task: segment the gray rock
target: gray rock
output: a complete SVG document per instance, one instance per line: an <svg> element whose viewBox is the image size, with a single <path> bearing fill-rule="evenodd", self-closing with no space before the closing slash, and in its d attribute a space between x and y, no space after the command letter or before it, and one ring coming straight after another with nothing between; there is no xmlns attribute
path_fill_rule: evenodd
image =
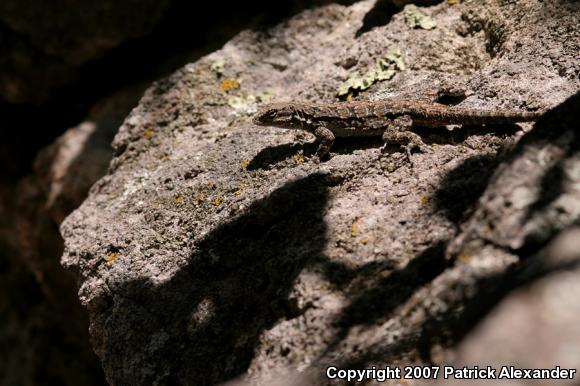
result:
<svg viewBox="0 0 580 386"><path fill-rule="evenodd" d="M576 227L562 232L551 241L548 246L525 262L520 270L525 273L524 277L533 274L538 280L532 280L502 300L492 311L448 357L456 358L449 363L456 369L492 366L496 371L495 375L499 378L511 365L517 369L549 369L552 378L555 370L556 378L543 381L555 385L571 383L570 377L577 379L580 362L580 337L577 326L580 322L580 311L577 300L580 295L578 262L580 262L580 229ZM526 379L508 379L501 380L502 384L510 385L533 384L542 381ZM469 380L474 384L490 384L488 379Z"/></svg>
<svg viewBox="0 0 580 386"><path fill-rule="evenodd" d="M544 108L558 105L579 89L575 59L579 47L573 37L578 21L577 5L566 2L540 3L532 0L509 3L489 0L437 5L420 10L435 20L438 26L430 31L409 28L402 13L396 13L387 24L365 29L364 18L374 7L370 0L347 6L331 5L307 10L269 30L243 32L217 51L155 83L125 121L113 143L116 152L108 174L95 185L83 205L63 222L61 231L66 241L62 264L78 273L80 299L90 312L92 341L111 385L174 384L211 385L241 377L251 384L273 384L285 373L301 373L300 384L327 384L323 370L328 364L344 367L435 362L439 351L455 345L503 295L511 283L504 275L521 261L511 248L517 238L500 235L498 244L467 227L466 233L483 241L471 244L472 236L461 236L453 245L474 245L473 255L458 255L448 244L457 237L459 223L479 216L477 201L491 178L502 179L501 172L492 173L501 161L516 165L497 153L512 146L530 127L494 132L474 128L421 132L436 151L432 154L414 154L412 168L396 149L381 158L379 141L346 141L335 144L332 160L319 164L308 161L314 150L311 137L301 133L252 126L249 118L262 100L333 101L340 85L355 73L366 74L393 47L400 49L405 68L388 81L378 82L354 98L369 99L432 93L439 84L457 83L473 91L460 105L484 108ZM543 241L573 222L569 219L560 226L547 226ZM542 136L559 127L547 116Z"/></svg>

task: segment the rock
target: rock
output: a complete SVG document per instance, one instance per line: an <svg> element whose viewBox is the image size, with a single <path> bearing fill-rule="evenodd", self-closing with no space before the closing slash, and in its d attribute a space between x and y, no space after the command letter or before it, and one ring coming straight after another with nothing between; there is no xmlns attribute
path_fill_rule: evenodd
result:
<svg viewBox="0 0 580 386"><path fill-rule="evenodd" d="M53 221L58 224L84 200L92 184L105 174L113 153L110 144L121 122L131 108L135 106L144 89L143 85L137 85L117 92L99 101L93 106L86 119L75 127L69 129L52 144L41 150L34 163L35 174L46 197L45 209L49 212Z"/></svg>
<svg viewBox="0 0 580 386"><path fill-rule="evenodd" d="M561 231L575 224L580 218L580 196L577 188L580 183L580 159L577 154L580 149L580 139L577 133L576 113L580 107L580 92L561 105L546 114L536 123L534 130L526 135L518 144L491 179L487 190L480 200L478 208L474 215L464 226L464 231L450 246L448 254L470 254L484 244L491 244L513 252L527 254L537 250Z"/></svg>
<svg viewBox="0 0 580 386"><path fill-rule="evenodd" d="M281 373L300 374L300 384L337 384L323 375L327 365L348 368L435 362L438 352L454 347L514 284L507 273L519 266L521 258L503 243L479 242L475 255L456 255L448 244L463 245L457 231L462 222L479 217L479 197L501 172L493 170L505 159L497 154L511 149L523 132L512 127L485 133L481 128L420 132L435 149L434 154L414 154L412 168L396 150L381 158L379 141L338 141L328 162L317 164L309 160L315 149L311 137L302 133L253 126L249 118L263 100L334 101L340 85L354 73L365 74L393 47L400 49L405 66L389 81L380 81L352 98L369 99L432 93L440 84L458 83L474 91L460 105L471 107L533 109L554 107L575 93L579 85L575 72L576 41L553 29L573 31L579 20L572 3L541 3L531 0L511 4L491 0L451 5L447 2L421 10L438 24L433 30L411 29L399 12L386 24L365 28L365 17L375 6L369 0L349 6L328 5L307 10L268 30L243 32L217 51L155 83L124 122L113 142L115 153L108 174L94 185L86 201L60 226L66 245L61 263L78 274L80 300L89 311L92 342L110 384L184 384L211 385L236 379L252 384L277 383ZM563 227L552 227L545 241ZM547 114L545 127L555 127Z"/></svg>
<svg viewBox="0 0 580 386"><path fill-rule="evenodd" d="M558 371L555 379L547 381L551 384L570 384L570 379L577 378L580 364L580 337L577 326L580 322L580 311L577 300L580 295L578 262L580 262L580 229L576 227L563 232L552 240L548 247L524 263L524 271L541 277L529 283L503 299L494 309L454 351L453 355L456 359L448 364L457 369L476 366L483 368L490 366L496 370L495 375L499 378L511 365L517 369L550 369L550 377L554 377L554 368L567 371L565 377ZM531 384L539 381L526 379L504 379L501 384ZM489 384L489 380L469 380L474 384Z"/></svg>

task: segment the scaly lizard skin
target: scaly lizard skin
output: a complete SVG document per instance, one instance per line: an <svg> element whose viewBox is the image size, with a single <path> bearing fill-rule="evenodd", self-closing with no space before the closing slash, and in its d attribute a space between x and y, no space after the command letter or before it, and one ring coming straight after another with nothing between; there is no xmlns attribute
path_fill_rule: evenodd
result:
<svg viewBox="0 0 580 386"><path fill-rule="evenodd" d="M274 103L263 106L253 118L254 125L269 126L290 129L301 129L313 133L320 142L316 155L321 158L327 155L336 137L365 136L382 136L385 144L398 144L403 147L409 157L412 149L417 148L424 152L430 151L417 134L409 131L412 126L437 127L453 124L465 125L504 124L536 120L543 112L529 112L506 110L484 110L451 106L420 100L404 100L393 99L378 101L359 101L323 104L297 103Z"/></svg>

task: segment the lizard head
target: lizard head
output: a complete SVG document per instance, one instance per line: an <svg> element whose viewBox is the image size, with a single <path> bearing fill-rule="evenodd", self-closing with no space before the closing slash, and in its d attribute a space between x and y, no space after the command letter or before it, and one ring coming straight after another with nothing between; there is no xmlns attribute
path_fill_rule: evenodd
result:
<svg viewBox="0 0 580 386"><path fill-rule="evenodd" d="M288 103L273 103L262 106L252 119L254 124L262 126L271 126L285 128L296 128L302 126L298 117L299 113L297 108L294 104Z"/></svg>

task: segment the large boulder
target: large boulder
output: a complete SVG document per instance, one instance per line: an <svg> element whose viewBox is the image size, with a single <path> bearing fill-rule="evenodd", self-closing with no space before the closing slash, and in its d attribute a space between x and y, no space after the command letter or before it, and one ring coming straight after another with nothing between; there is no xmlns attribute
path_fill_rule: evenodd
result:
<svg viewBox="0 0 580 386"><path fill-rule="evenodd" d="M576 138L554 110L530 136L531 125L420 131L435 152L413 154L410 164L396 147L381 155L380 141L351 139L335 143L330 161L314 163L312 136L299 132L253 126L250 117L264 100L336 101L337 93L349 100L432 95L440 85L456 84L471 91L459 105L474 108L546 109L559 105L578 90L576 59L579 43L573 38L579 19L575 3L527 0L518 2L488 1L444 2L427 8L406 8L381 23L365 17L378 6L367 0L349 6L329 5L306 10L272 28L243 32L217 51L155 83L124 122L113 143L116 152L107 175L94 185L83 205L66 219L60 229L65 239L64 265L78 275L80 300L89 311L91 340L111 385L211 385L241 377L252 383L267 383L291 373L302 384L327 384L324 368L329 365L347 368L434 362L441 360L518 281L503 280L504 275L578 218L577 202L568 200L566 221L553 225L552 199L546 205L543 236L529 245L523 236L517 245L506 235L476 231L487 201L477 202L483 192L492 198L495 180L529 178L536 185L534 202L560 194L557 187L541 184L543 170L538 165L533 175L501 174L502 169L513 167L526 142L549 147L553 138ZM527 219L517 215L520 226Z"/></svg>

